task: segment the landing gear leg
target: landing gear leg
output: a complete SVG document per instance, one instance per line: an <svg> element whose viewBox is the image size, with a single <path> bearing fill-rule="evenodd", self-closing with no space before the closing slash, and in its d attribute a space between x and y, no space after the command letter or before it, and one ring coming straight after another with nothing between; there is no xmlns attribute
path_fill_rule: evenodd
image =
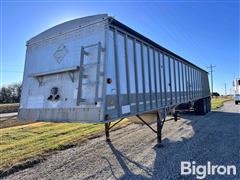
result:
<svg viewBox="0 0 240 180"><path fill-rule="evenodd" d="M111 122L106 122L105 125L105 130L106 142L111 142L110 135L110 129L111 129L123 120L125 118L121 118L120 120L113 124L112 125L111 127Z"/></svg>
<svg viewBox="0 0 240 180"><path fill-rule="evenodd" d="M160 113L157 113L157 145L160 145L162 140L162 134L161 136L162 126L160 117Z"/></svg>
<svg viewBox="0 0 240 180"><path fill-rule="evenodd" d="M105 132L106 138L106 142L110 142L111 141L110 138L110 133L109 132L110 128L110 124L112 123L105 123Z"/></svg>
<svg viewBox="0 0 240 180"><path fill-rule="evenodd" d="M173 115L175 123L178 119L178 112L175 111Z"/></svg>
<svg viewBox="0 0 240 180"><path fill-rule="evenodd" d="M158 110L157 115L157 142L156 147L158 148L163 147L162 142L162 130L165 120L165 113L162 120L161 114Z"/></svg>

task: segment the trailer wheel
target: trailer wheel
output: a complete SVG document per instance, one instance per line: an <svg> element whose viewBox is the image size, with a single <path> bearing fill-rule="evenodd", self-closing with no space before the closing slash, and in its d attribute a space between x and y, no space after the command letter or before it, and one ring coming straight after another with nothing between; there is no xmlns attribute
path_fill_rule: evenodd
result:
<svg viewBox="0 0 240 180"><path fill-rule="evenodd" d="M207 113L210 112L211 112L211 98L209 96L207 99Z"/></svg>
<svg viewBox="0 0 240 180"><path fill-rule="evenodd" d="M211 112L211 97L209 97L209 112Z"/></svg>
<svg viewBox="0 0 240 180"><path fill-rule="evenodd" d="M201 99L196 102L195 103L194 108L196 116L197 115L205 115L207 112L208 106L207 99L205 98L203 99Z"/></svg>
<svg viewBox="0 0 240 180"><path fill-rule="evenodd" d="M203 115L207 114L208 110L207 99L205 97L203 100L203 114L202 112Z"/></svg>

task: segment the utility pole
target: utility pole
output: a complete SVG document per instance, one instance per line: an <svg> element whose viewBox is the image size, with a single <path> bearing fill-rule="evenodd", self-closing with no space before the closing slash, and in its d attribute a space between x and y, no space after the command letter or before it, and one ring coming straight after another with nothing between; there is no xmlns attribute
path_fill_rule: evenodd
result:
<svg viewBox="0 0 240 180"><path fill-rule="evenodd" d="M225 97L227 94L226 87L226 83L224 84L225 88Z"/></svg>
<svg viewBox="0 0 240 180"><path fill-rule="evenodd" d="M214 73L213 68L214 68L217 66L213 66L212 64L208 67L206 67L210 69L211 81L211 87L212 97L213 95L213 71Z"/></svg>

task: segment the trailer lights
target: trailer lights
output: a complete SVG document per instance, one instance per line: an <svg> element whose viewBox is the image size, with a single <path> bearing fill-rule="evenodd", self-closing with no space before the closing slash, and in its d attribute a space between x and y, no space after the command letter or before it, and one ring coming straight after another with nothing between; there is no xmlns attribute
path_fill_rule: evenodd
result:
<svg viewBox="0 0 240 180"><path fill-rule="evenodd" d="M53 95L51 95L46 99L51 100L53 99Z"/></svg>
<svg viewBox="0 0 240 180"><path fill-rule="evenodd" d="M54 99L57 100L61 99L60 98L60 95L56 95Z"/></svg>
<svg viewBox="0 0 240 180"><path fill-rule="evenodd" d="M111 78L107 78L107 83L110 84L112 83L112 79Z"/></svg>

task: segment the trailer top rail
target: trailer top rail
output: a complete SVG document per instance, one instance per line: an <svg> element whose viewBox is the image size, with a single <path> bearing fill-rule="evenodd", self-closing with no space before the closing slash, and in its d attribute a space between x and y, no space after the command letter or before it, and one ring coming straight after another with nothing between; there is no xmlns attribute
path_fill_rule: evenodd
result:
<svg viewBox="0 0 240 180"><path fill-rule="evenodd" d="M110 24L114 26L119 27L127 32L129 32L129 33L134 35L136 37L143 40L151 45L156 47L168 54L172 56L189 64L200 70L204 71L204 72L208 73L208 72L192 63L184 58L167 49L162 46L161 46L155 42L141 34L129 27L120 22L114 18L110 16L109 15L109 20Z"/></svg>

